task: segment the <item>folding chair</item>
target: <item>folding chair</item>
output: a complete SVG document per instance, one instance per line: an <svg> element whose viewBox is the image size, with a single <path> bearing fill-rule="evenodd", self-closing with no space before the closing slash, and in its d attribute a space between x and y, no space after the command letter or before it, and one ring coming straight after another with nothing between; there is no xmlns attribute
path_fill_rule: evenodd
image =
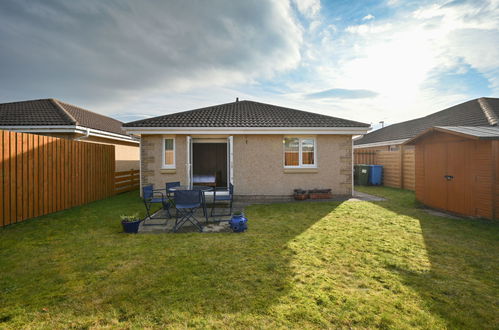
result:
<svg viewBox="0 0 499 330"><path fill-rule="evenodd" d="M194 226L201 232L203 228L200 223L195 216L195 212L198 208L202 207L202 192L199 190L176 190L174 193L174 200L176 211L176 219L174 228L174 232L177 232L185 223L190 222Z"/></svg>
<svg viewBox="0 0 499 330"><path fill-rule="evenodd" d="M152 184L143 187L143 199L146 210L148 220L149 219L167 219L171 217L169 210L170 204L165 198L163 193L159 190L154 190ZM168 215L168 218L158 217L153 218L151 214L151 210L152 204L161 204L163 209L165 209ZM144 221L144 225L146 225L145 223Z"/></svg>
<svg viewBox="0 0 499 330"><path fill-rule="evenodd" d="M228 202L229 204L229 213L227 214L217 214L214 216L230 216L232 215L232 211L233 197L234 187L232 183L229 183L228 192L228 194L218 194L217 196L217 189L215 188L213 192L213 200L211 212L211 216L214 217L213 212L216 206L216 202L219 201Z"/></svg>
<svg viewBox="0 0 499 330"><path fill-rule="evenodd" d="M170 191L171 188L178 187L182 184L181 183L177 181L178 182L166 182L166 196L168 200L168 213L170 216L171 218L171 214L170 211L169 211L174 204L173 197L173 191Z"/></svg>

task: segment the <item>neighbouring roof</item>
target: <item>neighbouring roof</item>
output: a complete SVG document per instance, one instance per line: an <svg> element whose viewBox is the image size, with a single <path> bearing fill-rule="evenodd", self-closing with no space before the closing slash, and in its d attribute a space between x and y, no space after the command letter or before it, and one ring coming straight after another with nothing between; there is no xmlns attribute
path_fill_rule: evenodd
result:
<svg viewBox="0 0 499 330"><path fill-rule="evenodd" d="M325 115L256 102L243 100L225 104L218 105L182 112L170 114L142 120L135 121L124 124L125 127L216 127L222 128L249 127L359 127L369 127L369 124L333 117Z"/></svg>
<svg viewBox="0 0 499 330"><path fill-rule="evenodd" d="M128 136L122 129L123 124L121 121L63 102L52 98L50 99L44 99L5 103L0 104L0 126L80 126L122 135Z"/></svg>
<svg viewBox="0 0 499 330"><path fill-rule="evenodd" d="M422 137L429 133L436 131L443 132L456 135L463 136L474 139L485 140L495 140L499 139L499 127L495 126L487 126L483 127L479 126L437 126L428 129L424 131L416 136L406 141L405 144L413 144Z"/></svg>
<svg viewBox="0 0 499 330"><path fill-rule="evenodd" d="M499 98L479 98L462 103L424 117L396 124L391 125L367 134L354 142L355 146L367 145L389 141L394 141L394 144L402 143L406 140L414 137L428 129L435 126L443 126L488 127L497 125L499 121Z"/></svg>

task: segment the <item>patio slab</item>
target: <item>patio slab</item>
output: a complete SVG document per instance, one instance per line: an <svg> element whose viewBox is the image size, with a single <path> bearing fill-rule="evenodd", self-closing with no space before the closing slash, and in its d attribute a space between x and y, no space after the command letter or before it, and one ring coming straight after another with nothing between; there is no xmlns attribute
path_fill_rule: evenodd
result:
<svg viewBox="0 0 499 330"><path fill-rule="evenodd" d="M253 199L246 201L239 201L233 203L233 211L243 211L245 207L255 204L291 203L318 202L345 201L384 201L387 199L365 193L355 191L352 197L335 197L328 199L297 201L290 197L286 199L281 198L277 199ZM209 217L207 224L201 209L197 210L195 214L197 219L203 225L203 233L210 233L231 232L228 222L231 216L219 216ZM139 233L173 233L175 218L168 219L145 219L146 226L143 221L139 228ZM178 232L198 232L197 228L188 223ZM152 216L164 218L168 215L164 210L159 210ZM228 213L228 209L221 207L215 209L217 213ZM210 207L207 211L210 212Z"/></svg>
<svg viewBox="0 0 499 330"><path fill-rule="evenodd" d="M229 224L230 216L218 216L208 217L208 222L203 214L202 210L197 210L194 215L203 227L203 233L210 233L231 232ZM151 219L147 218L139 225L139 233L174 233L173 229L175 222L175 217L168 219ZM195 232L199 232L198 228L187 222L177 233ZM162 218L166 218L167 214L165 210L160 210L153 214L153 218L161 217ZM233 211L243 211L243 206L238 203L234 203ZM228 209L221 208L217 208L215 213L228 213ZM210 211L208 207L208 215Z"/></svg>
<svg viewBox="0 0 499 330"><path fill-rule="evenodd" d="M369 201L373 202L380 201L384 201L388 200L382 197L376 196L361 192L357 191L355 191L354 190L353 197L348 199L350 201Z"/></svg>

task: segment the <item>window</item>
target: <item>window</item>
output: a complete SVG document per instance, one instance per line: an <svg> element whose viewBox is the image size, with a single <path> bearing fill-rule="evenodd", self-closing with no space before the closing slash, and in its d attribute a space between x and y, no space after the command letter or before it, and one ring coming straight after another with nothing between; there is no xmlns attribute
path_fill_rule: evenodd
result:
<svg viewBox="0 0 499 330"><path fill-rule="evenodd" d="M316 167L316 161L315 138L310 138L285 137L283 141L284 147L284 167Z"/></svg>
<svg viewBox="0 0 499 330"><path fill-rule="evenodd" d="M165 138L163 141L163 168L175 168L175 139L173 138Z"/></svg>

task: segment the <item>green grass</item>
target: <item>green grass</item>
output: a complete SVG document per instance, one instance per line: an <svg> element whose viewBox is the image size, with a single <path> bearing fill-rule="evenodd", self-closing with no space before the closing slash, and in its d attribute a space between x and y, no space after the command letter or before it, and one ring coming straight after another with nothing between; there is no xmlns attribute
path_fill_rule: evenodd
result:
<svg viewBox="0 0 499 330"><path fill-rule="evenodd" d="M412 192L385 188L361 188L366 192L390 198L385 202L332 202L256 205L248 207L249 231L243 234L177 234L127 235L120 232L119 215L144 210L141 202L134 192L0 229L0 328L139 328L143 327L254 328L414 328L459 328L480 329L497 327L499 323L499 261L499 224L482 220L456 220L432 216L417 208Z"/></svg>

